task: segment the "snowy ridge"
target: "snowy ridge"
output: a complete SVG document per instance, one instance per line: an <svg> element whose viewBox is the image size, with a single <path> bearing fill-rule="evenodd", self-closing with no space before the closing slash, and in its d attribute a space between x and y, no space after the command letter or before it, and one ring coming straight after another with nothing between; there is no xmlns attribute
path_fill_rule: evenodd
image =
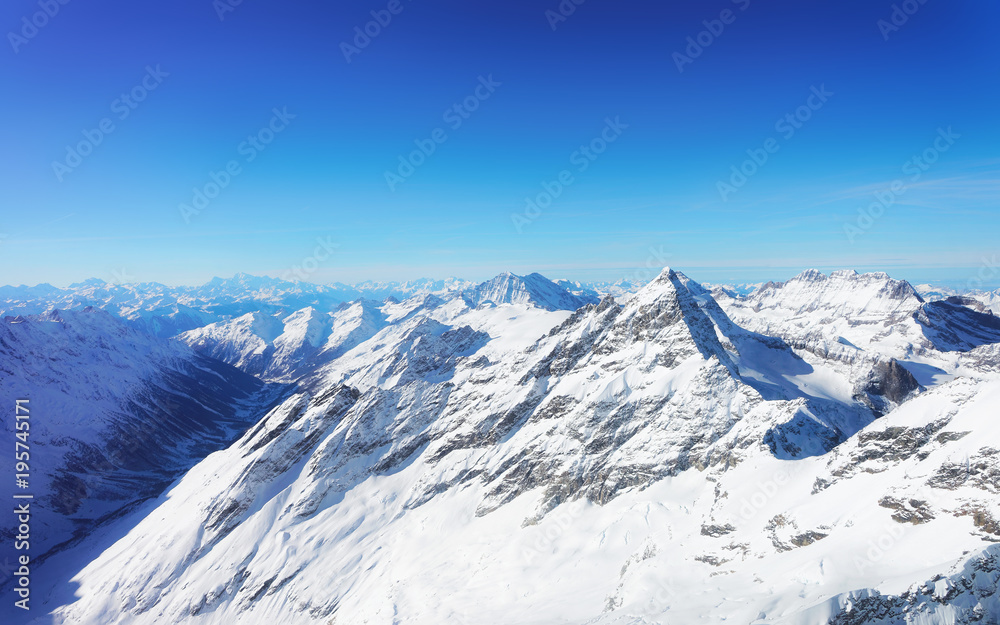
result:
<svg viewBox="0 0 1000 625"><path fill-rule="evenodd" d="M270 381L291 381L313 370L323 362L334 359L375 334L385 323L385 316L375 302L360 300L351 304L342 304L335 312L323 313L312 307L307 307L281 319L266 316L261 313L251 313L230 321L216 323L180 334L177 340L208 356L221 360L251 374Z"/></svg>
<svg viewBox="0 0 1000 625"><path fill-rule="evenodd" d="M159 492L165 484L211 451L229 442L249 424L253 409L276 398L257 380L215 361L203 358L185 347L141 333L103 311L87 309L80 311L53 311L41 317L7 317L0 326L0 387L5 397L28 398L36 419L31 420L32 491L36 498L37 521L32 525L34 553L38 555L75 536L81 535L99 519ZM13 544L12 527L0 528L5 551ZM10 497L14 484L0 486L0 494ZM3 432L13 438L11 422L4 420Z"/></svg>
<svg viewBox="0 0 1000 625"><path fill-rule="evenodd" d="M882 272L860 274L852 270L835 271L827 276L816 270L808 270L784 283L766 283L747 297L748 304L761 309L776 309L799 315L819 310L831 316L858 318L909 313L915 311L923 301L910 284L900 280L894 280Z"/></svg>
<svg viewBox="0 0 1000 625"><path fill-rule="evenodd" d="M828 277L815 270L810 270L785 283L769 283L747 297L719 296L718 301L738 324L760 333L783 338L796 348L808 351L820 357L837 359L849 363L889 358L910 361L923 370L929 367L942 371L950 368L955 360L943 356L942 352L967 352L983 345L996 342L996 325L989 310L979 305L967 306L977 300L944 300L925 302L908 282L893 279L883 273L859 274L853 271L836 271Z"/></svg>
<svg viewBox="0 0 1000 625"><path fill-rule="evenodd" d="M924 284L914 285L915 290L927 301L937 301L957 297L967 298L976 301L987 309L991 310L995 314L1000 314L1000 290L988 291L977 289L963 291L943 286Z"/></svg>
<svg viewBox="0 0 1000 625"><path fill-rule="evenodd" d="M471 288L321 309L310 305L285 314L241 317L184 334L183 342L245 368L258 357L261 378L296 380L295 393L271 409L262 406L243 436L201 461L159 498L95 530L92 544L63 549L43 566L72 572L76 593L60 590L68 578L38 576L37 593L54 623L538 623L617 624L719 622L802 625L994 622L1000 618L997 604L1000 472L1000 326L981 301L923 300L910 285L881 274L807 272L784 284L769 284L746 296L707 288L667 268L654 281L625 297L595 299L583 286L507 274Z"/></svg>
<svg viewBox="0 0 1000 625"><path fill-rule="evenodd" d="M386 282L368 281L352 285L362 297L375 300L383 300L391 297L397 299L407 299L414 296L430 294L441 294L458 291L475 286L474 282L453 277L442 280L435 280L426 278L401 282L390 281Z"/></svg>
<svg viewBox="0 0 1000 625"><path fill-rule="evenodd" d="M267 359L273 351L272 343L284 330L284 325L277 319L258 312L252 312L228 322L213 323L201 328L180 334L178 340L205 354L233 365L251 374L262 374L268 367Z"/></svg>
<svg viewBox="0 0 1000 625"><path fill-rule="evenodd" d="M341 304L365 298L382 300L388 298L404 299L417 295L452 292L469 287L472 283L454 278L446 280L418 280L407 282L367 282L352 286L336 284L328 286L256 276L240 273L229 279L214 278L201 287L171 287L155 283L125 284L111 284L99 279L91 279L62 289L46 284L34 286L0 286L0 316L43 314L54 309L79 310L89 306L106 310L124 319L143 331L162 337L169 337L216 322L223 322L252 313L283 317L309 306L328 313Z"/></svg>
<svg viewBox="0 0 1000 625"><path fill-rule="evenodd" d="M750 295L742 297L715 291L718 301L738 324L766 335L782 337L796 347L811 351L823 357L831 357L850 362L862 357L867 349L892 357L902 357L909 346L918 340L919 327L904 320L919 310L924 301L908 283L892 279L884 273L859 274L853 271L838 271L827 276L815 270L809 270L784 283L766 283Z"/></svg>
<svg viewBox="0 0 1000 625"><path fill-rule="evenodd" d="M505 272L490 280L464 291L462 295L471 308L489 304L532 304L548 310L574 310L589 303L596 303L597 299L594 295L576 295L559 285L536 273L525 276L519 276Z"/></svg>

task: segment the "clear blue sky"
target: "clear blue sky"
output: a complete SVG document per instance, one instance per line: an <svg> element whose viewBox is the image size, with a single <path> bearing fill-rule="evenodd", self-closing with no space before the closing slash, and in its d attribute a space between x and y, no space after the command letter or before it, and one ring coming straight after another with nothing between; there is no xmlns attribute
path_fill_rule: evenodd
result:
<svg viewBox="0 0 1000 625"><path fill-rule="evenodd" d="M48 17L37 0L7 0L0 11L5 42L0 48L0 182L0 284L67 283L93 277L192 285L240 271L277 276L305 265L310 282L457 276L482 279L506 269L582 280L643 276L643 266L671 264L704 281L785 278L806 267L878 269L906 279L965 282L1000 253L1000 45L1000 5L982 0L911 0L905 23L889 1L584 1L563 21L552 17L560 1L340 0L336 2L196 0L161 2L52 0ZM239 171L208 205L185 221L180 208L232 161ZM386 177L419 141L435 143L435 151L391 190ZM544 209L525 213L525 197L538 195L566 169L573 179ZM718 189L748 157L747 149L769 159L740 187ZM893 201L859 233L846 233L878 191ZM66 153L104 123L114 125L79 163ZM344 50L374 17L391 18L362 48ZM575 152L603 134L615 139L594 161ZM280 129L262 151L243 142L271 124ZM918 169L908 161L928 150L935 162ZM318 237L339 245L335 252L315 254ZM707 26L719 34L701 33L703 50L688 46ZM986 271L988 284L1000 286L1000 269ZM475 111L445 112L463 100ZM276 107L295 119L271 121ZM798 110L804 121L776 123ZM628 128L604 130L609 117ZM934 141L948 127L958 138ZM834 94L810 98L812 87Z"/></svg>

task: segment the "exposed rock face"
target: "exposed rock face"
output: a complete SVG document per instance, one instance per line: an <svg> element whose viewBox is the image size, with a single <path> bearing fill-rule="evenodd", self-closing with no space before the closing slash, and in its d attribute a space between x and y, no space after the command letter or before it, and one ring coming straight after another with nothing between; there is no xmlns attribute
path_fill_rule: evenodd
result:
<svg viewBox="0 0 1000 625"><path fill-rule="evenodd" d="M458 293L346 305L220 324L194 335L219 339L193 361L212 382L192 399L224 414L209 395L224 396L227 368L206 354L261 363L260 377L288 373L296 382L274 407L264 406L233 444L208 437L220 449L197 464L162 497L110 527L97 554L79 547L53 557L51 566L79 572L76 596L45 593L56 622L109 624L270 622L337 623L587 623L591 625L698 622L706 616L735 623L843 623L988 622L996 615L995 541L1000 535L998 423L994 418L1000 395L995 344L952 350L990 337L957 331L980 318L927 304L906 284L878 274L808 272L787 283L765 285L747 297L727 293L723 303L682 274L666 269L650 285L619 300L609 296L597 301L585 289L508 275ZM154 414L167 425L163 438L206 423L187 421L192 404ZM70 510L81 487L71 471L57 478L63 509ZM899 576L929 569L942 575L926 583ZM915 314L939 315L923 326Z"/></svg>
<svg viewBox="0 0 1000 625"><path fill-rule="evenodd" d="M983 447L965 461L960 463L950 462L942 465L932 477L927 482L931 487L952 490L956 490L966 485L970 485L994 494L1000 495L1000 449L989 447Z"/></svg>
<svg viewBox="0 0 1000 625"><path fill-rule="evenodd" d="M862 390L870 395L881 396L897 404L901 403L912 393L921 387L910 372L899 364L895 359L891 359L887 362L880 363L874 367L870 375L869 382Z"/></svg>
<svg viewBox="0 0 1000 625"><path fill-rule="evenodd" d="M977 347L1000 341L1000 321L979 302L970 298L955 298L926 302L908 282L892 279L884 273L859 274L852 271L835 271L828 277L815 270L809 270L784 283L768 283L747 296L721 298L720 302L735 321L748 329L785 339L792 346L823 358L853 363L866 359L876 360L880 357L907 358L915 354L952 351L966 352ZM970 309L967 301L976 301Z"/></svg>
<svg viewBox="0 0 1000 625"><path fill-rule="evenodd" d="M934 518L933 513L929 510L928 503L922 500L912 498L905 501L886 496L879 501L880 506L894 510L891 518L897 522L902 523L920 524L928 522Z"/></svg>
<svg viewBox="0 0 1000 625"><path fill-rule="evenodd" d="M977 312L989 315L993 315L994 314L988 305L979 299L969 296L951 296L944 299L945 303L968 307Z"/></svg>
<svg viewBox="0 0 1000 625"><path fill-rule="evenodd" d="M855 386L855 397L870 406L874 412L880 416L885 414L894 407L904 401L912 394L922 388L911 373L894 359L876 362L866 377L858 382Z"/></svg>
<svg viewBox="0 0 1000 625"><path fill-rule="evenodd" d="M901 595L883 595L877 591L861 593L846 600L846 605L829 621L829 625L890 625L919 622L969 625L1000 622L1000 548L992 546L970 560L960 572L948 577L938 576L913 586Z"/></svg>
<svg viewBox="0 0 1000 625"><path fill-rule="evenodd" d="M919 324L927 340L937 349L944 351L959 351L966 352L981 346L1000 342L1000 317L995 316L991 311L981 312L972 309L961 299L949 298L948 300L932 302L923 305L920 310L914 313L914 318Z"/></svg>
<svg viewBox="0 0 1000 625"><path fill-rule="evenodd" d="M497 305L504 304L531 304L547 310L575 310L589 303L596 303L598 299L595 294L579 290L575 293L570 292L566 286L555 283L536 273L520 276L505 272L490 280L463 291L462 296L469 305L474 308L487 304Z"/></svg>

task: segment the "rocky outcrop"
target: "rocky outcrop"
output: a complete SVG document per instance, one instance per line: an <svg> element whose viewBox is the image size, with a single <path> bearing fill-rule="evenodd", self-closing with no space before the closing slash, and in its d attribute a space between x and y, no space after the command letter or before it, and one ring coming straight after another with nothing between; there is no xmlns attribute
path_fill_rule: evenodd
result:
<svg viewBox="0 0 1000 625"><path fill-rule="evenodd" d="M854 397L869 406L878 416L882 416L898 405L904 402L914 393L922 388L912 374L895 359L876 362L867 375L856 383L854 389Z"/></svg>
<svg viewBox="0 0 1000 625"><path fill-rule="evenodd" d="M873 590L854 593L842 600L843 606L829 621L828 625L892 625L918 622L968 625L1000 622L1000 548L989 548L967 561L960 572L947 577L940 575L912 586L905 592L898 595L885 595Z"/></svg>

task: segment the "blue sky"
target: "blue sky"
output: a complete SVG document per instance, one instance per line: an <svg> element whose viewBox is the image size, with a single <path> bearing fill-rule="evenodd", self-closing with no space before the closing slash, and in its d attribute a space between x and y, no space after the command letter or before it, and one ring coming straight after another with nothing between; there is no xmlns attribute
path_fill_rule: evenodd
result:
<svg viewBox="0 0 1000 625"><path fill-rule="evenodd" d="M737 0L657 2L587 0L579 5L550 1L346 0L336 2L197 0L166 2L7 0L0 11L6 42L0 52L0 151L0 283L69 283L87 278L193 284L238 272L300 276L315 282L457 276L479 280L505 270L587 280L649 277L648 267L670 264L703 281L784 279L807 267L882 270L906 279L964 284L979 275L987 286L999 287L1000 226L1000 50L995 37L1000 6L983 0L915 0L894 2ZM209 202L197 204L196 190L214 195L216 181L226 182Z"/></svg>

